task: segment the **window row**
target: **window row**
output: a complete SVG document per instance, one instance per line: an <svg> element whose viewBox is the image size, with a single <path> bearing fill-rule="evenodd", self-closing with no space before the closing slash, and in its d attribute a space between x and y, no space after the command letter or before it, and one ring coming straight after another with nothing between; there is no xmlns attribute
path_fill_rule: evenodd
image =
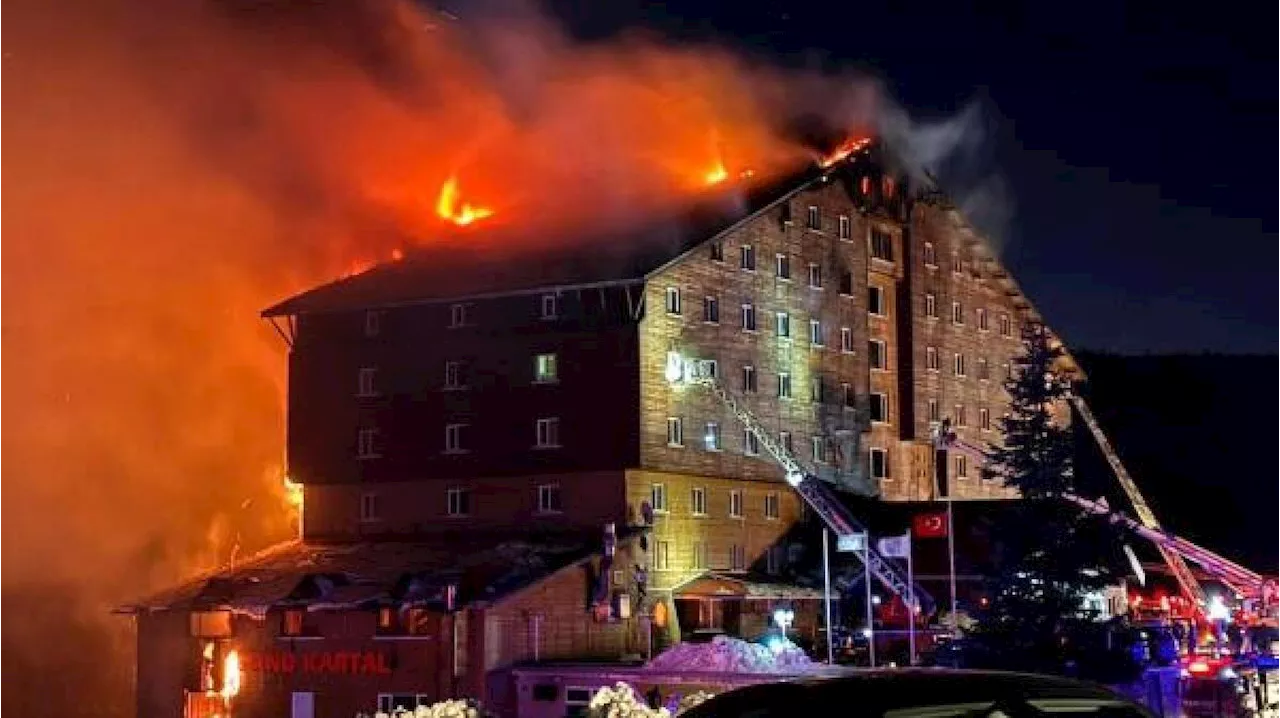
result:
<svg viewBox="0 0 1280 718"><path fill-rule="evenodd" d="M554 384L559 382L558 359L557 353L542 353L532 356L532 373L531 380L533 384ZM443 370L443 381L442 388L446 390L467 390L470 386L469 363L461 360L445 360ZM379 367L361 367L357 372L357 381L356 396L364 398L378 397L381 393L378 384Z"/></svg>
<svg viewBox="0 0 1280 718"><path fill-rule="evenodd" d="M951 371L952 375L959 378L964 378L968 376L968 367L967 358L964 353L956 352L952 354ZM940 372L940 361L939 350L935 347L930 346L925 348L925 369L930 372ZM984 357L979 357L976 363L976 375L979 380L986 381L991 378L990 365L988 359ZM1001 375L1005 380L1013 378L1013 366L1008 363L1001 363Z"/></svg>
<svg viewBox="0 0 1280 718"><path fill-rule="evenodd" d="M537 484L534 493L536 512L540 514L558 514L564 511L560 484L555 483ZM474 509L473 492L469 487L452 487L445 490L445 499L446 515L452 517L466 517L471 515ZM378 522L384 518L381 508L381 495L373 492L361 494L359 520L364 523Z"/></svg>
<svg viewBox="0 0 1280 718"><path fill-rule="evenodd" d="M544 321L553 321L563 317L561 297L560 293L545 293L538 296L534 303L537 317ZM460 302L450 304L448 328L458 328L474 326L471 303ZM370 339L381 335L383 317L385 310L372 309L365 312L364 319L364 335Z"/></svg>
<svg viewBox="0 0 1280 718"><path fill-rule="evenodd" d="M822 319L813 318L808 321L808 338L811 345L817 347L827 347L828 326ZM740 307L740 326L743 331L754 332L759 330L757 307L751 303L742 303ZM778 338L788 340L793 339L793 326L792 317L789 312L775 312L773 327ZM719 298L707 295L703 300L703 323L719 324L721 315ZM884 316L887 311L887 305L882 288L872 286L869 290L869 306L873 315ZM667 312L672 315L680 315L682 304L680 290L676 288L667 288ZM853 331L851 327L840 327L840 349L845 352L853 352Z"/></svg>
<svg viewBox="0 0 1280 718"><path fill-rule="evenodd" d="M671 510L667 485L663 483L651 483L650 506L654 512L660 514L669 514ZM708 506L708 495L705 487L691 487L690 492L690 515L704 517L709 515ZM745 506L743 490L738 489L728 491L727 517L732 518L745 518L744 508ZM761 507L763 517L767 519L778 519L780 514L780 498L778 492L769 492L764 495Z"/></svg>
<svg viewBox="0 0 1280 718"><path fill-rule="evenodd" d="M969 427L967 407L963 404L957 404L952 407L953 411L948 417L956 427ZM938 399L931 398L926 401L927 420L932 423L940 423L943 419ZM982 431L992 431L994 426L989 408L979 407L977 414L977 427Z"/></svg>
<svg viewBox="0 0 1280 718"><path fill-rule="evenodd" d="M560 419L556 417L544 417L534 420L532 449L544 450L562 448L560 436ZM447 455L457 455L470 453L469 443L470 423L447 423L444 428L443 453ZM357 430L356 458L362 460L370 460L382 458L381 433L378 428L367 427Z"/></svg>
<svg viewBox="0 0 1280 718"><path fill-rule="evenodd" d="M934 319L939 318L936 294L932 293L926 293L924 299L924 313L927 318ZM965 311L961 302L953 301L951 307L951 320L954 325L962 327L965 323ZM1013 337L1013 323L1010 315L1002 313L998 320L1000 336ZM988 309L979 307L975 311L977 327L979 331L990 331Z"/></svg>
<svg viewBox="0 0 1280 718"><path fill-rule="evenodd" d="M936 269L939 265L936 247L932 242L925 241L922 246L922 256L923 262L928 269ZM964 274L966 267L966 263L959 252L953 252L951 255L951 271L955 274Z"/></svg>

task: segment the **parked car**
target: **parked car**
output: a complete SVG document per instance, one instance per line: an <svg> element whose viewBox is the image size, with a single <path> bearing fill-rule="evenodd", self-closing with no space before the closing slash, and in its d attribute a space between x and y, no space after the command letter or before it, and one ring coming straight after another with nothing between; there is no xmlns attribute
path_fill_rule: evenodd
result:
<svg viewBox="0 0 1280 718"><path fill-rule="evenodd" d="M1069 714L1074 718L1155 718L1146 708L1102 686L1065 678L1004 672L936 669L873 669L839 677L760 684L723 693L682 714L682 718L794 718L801 715L854 716L861 718L1039 718Z"/></svg>

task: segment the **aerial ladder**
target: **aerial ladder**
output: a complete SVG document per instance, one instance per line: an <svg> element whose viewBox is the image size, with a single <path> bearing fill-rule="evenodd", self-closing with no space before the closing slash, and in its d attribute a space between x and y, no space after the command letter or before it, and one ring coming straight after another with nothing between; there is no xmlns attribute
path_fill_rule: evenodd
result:
<svg viewBox="0 0 1280 718"><path fill-rule="evenodd" d="M752 413L721 385L707 364L672 351L667 356L666 379L671 384L703 388L719 400L746 430L756 437L760 445L784 470L786 481L806 503L838 537L862 536L866 542L865 554L854 553L867 562L870 573L907 605L913 595L922 613L928 614L935 604L931 596L917 585L913 592L904 573L878 553L865 527L851 515L848 509L825 482L805 469L773 435L762 426Z"/></svg>

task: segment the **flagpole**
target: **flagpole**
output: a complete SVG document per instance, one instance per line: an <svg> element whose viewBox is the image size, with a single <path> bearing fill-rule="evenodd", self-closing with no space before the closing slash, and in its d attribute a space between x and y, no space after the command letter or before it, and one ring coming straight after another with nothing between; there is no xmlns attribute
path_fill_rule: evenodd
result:
<svg viewBox="0 0 1280 718"><path fill-rule="evenodd" d="M831 603L831 590L829 556L829 530L824 527L822 536L823 536L824 592L827 652L828 664L834 665L832 612Z"/></svg>
<svg viewBox="0 0 1280 718"><path fill-rule="evenodd" d="M950 596L952 632L953 637L958 635L958 614L956 581L954 536L955 530L953 515L953 503L949 490L946 498L947 510L947 529L949 564Z"/></svg>
<svg viewBox="0 0 1280 718"><path fill-rule="evenodd" d="M863 558L864 570L864 578L866 589L866 617L870 667L874 668L876 664L875 636L874 631L870 561L869 555L870 551L870 534L864 534L864 554Z"/></svg>
<svg viewBox="0 0 1280 718"><path fill-rule="evenodd" d="M914 666L916 662L915 628L916 612L916 600L914 592L914 582L912 553L913 553L912 531L908 527L907 534L907 556L908 606L909 664Z"/></svg>

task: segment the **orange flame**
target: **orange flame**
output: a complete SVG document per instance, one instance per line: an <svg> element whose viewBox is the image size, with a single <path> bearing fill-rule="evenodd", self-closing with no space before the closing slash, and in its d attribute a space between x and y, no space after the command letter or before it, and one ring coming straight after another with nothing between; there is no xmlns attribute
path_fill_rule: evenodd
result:
<svg viewBox="0 0 1280 718"><path fill-rule="evenodd" d="M464 202L459 206L458 191L458 182L456 176L452 176L442 186L436 206L436 211L439 216L460 226L465 226L494 215L493 209L473 206Z"/></svg>
<svg viewBox="0 0 1280 718"><path fill-rule="evenodd" d="M239 694L241 687L241 672L238 651L232 650L225 656L223 667L223 683L221 693L224 700L229 700Z"/></svg>
<svg viewBox="0 0 1280 718"><path fill-rule="evenodd" d="M728 177L728 173L722 162L717 160L715 166L704 175L704 179L707 185L713 185L721 183Z"/></svg>
<svg viewBox="0 0 1280 718"><path fill-rule="evenodd" d="M870 137L856 136L845 140L832 152L819 160L819 165L823 168L827 168L844 160L853 154L863 149L871 143Z"/></svg>

